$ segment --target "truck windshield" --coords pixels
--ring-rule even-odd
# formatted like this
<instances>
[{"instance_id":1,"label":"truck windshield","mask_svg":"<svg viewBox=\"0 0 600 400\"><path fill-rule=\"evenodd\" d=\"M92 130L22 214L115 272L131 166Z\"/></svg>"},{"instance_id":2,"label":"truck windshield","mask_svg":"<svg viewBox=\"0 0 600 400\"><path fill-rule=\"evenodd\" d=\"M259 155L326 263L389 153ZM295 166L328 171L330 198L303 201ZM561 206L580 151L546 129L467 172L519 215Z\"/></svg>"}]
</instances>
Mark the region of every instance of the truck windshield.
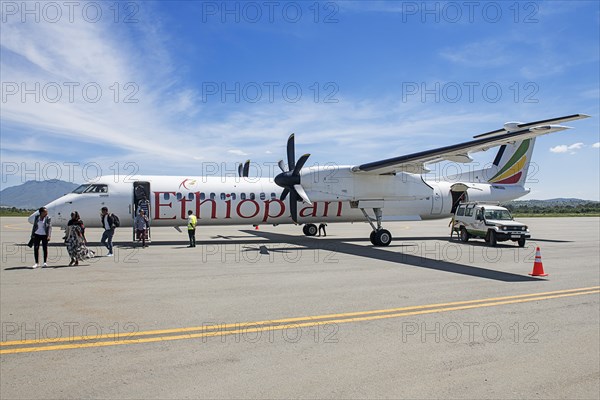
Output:
<instances>
[{"instance_id":1,"label":"truck windshield","mask_svg":"<svg viewBox=\"0 0 600 400\"><path fill-rule=\"evenodd\" d=\"M90 185L88 184L84 184L82 185L81 185L75 189L74 189L72 193L80 194L84 192Z\"/></svg>"},{"instance_id":2,"label":"truck windshield","mask_svg":"<svg viewBox=\"0 0 600 400\"><path fill-rule=\"evenodd\" d=\"M508 210L485 210L485 219L494 220L513 220L512 216Z\"/></svg>"}]
</instances>

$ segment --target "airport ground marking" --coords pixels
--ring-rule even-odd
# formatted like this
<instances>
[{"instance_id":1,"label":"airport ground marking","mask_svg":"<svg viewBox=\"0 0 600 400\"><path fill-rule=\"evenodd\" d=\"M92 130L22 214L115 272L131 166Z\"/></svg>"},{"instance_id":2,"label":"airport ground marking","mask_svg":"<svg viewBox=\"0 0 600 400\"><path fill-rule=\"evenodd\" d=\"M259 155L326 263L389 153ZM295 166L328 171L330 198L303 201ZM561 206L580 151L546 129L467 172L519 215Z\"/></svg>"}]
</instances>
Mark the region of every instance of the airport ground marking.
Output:
<instances>
[{"instance_id":1,"label":"airport ground marking","mask_svg":"<svg viewBox=\"0 0 600 400\"><path fill-rule=\"evenodd\" d=\"M180 328L176 328L125 333L122 334L123 340L138 336L150 336L166 334L202 331L208 331L219 329L238 328L242 326L273 325L279 323L285 323L312 320L316 320L377 314L388 314L403 311L417 310L458 305L523 298L592 290L600 290L600 286L590 287L543 292L499 297L431 304L427 305L409 306L396 308L342 313L328 314L317 316L310 316L258 321L229 324L224 324L208 325ZM55 338L39 339L20 340L0 342L0 347L5 346L24 345L67 342L86 341L115 338L118 334L117 333L90 336L79 336Z\"/></svg>"},{"instance_id":2,"label":"airport ground marking","mask_svg":"<svg viewBox=\"0 0 600 400\"><path fill-rule=\"evenodd\" d=\"M220 336L258 332L301 328L332 324L338 324L394 318L471 309L552 299L592 294L600 294L600 286L574 289L485 299L408 307L385 310L381 310L292 318L276 320L205 326L196 328L195 331L202 330L217 330L209 332L190 333L181 335L158 336L146 338L130 339L131 335L125 339L119 340L66 344L50 346L7 348L9 349L0 349L0 354L8 354L99 347L158 342ZM194 328L180 328L167 330L138 332L136 336L145 336L163 333L181 333ZM0 342L3 346L22 344L41 344L39 340ZM58 343L67 340L76 342L76 338L57 338L47 343ZM91 337L79 337L79 340L100 340L100 335ZM310 322L275 325L275 322L308 321ZM382 313L387 311L387 314L379 315L368 315L375 313ZM105 338L111 338L115 335L101 335ZM338 318L350 315L352 318ZM257 325L266 325L261 327Z\"/></svg>"}]
</instances>

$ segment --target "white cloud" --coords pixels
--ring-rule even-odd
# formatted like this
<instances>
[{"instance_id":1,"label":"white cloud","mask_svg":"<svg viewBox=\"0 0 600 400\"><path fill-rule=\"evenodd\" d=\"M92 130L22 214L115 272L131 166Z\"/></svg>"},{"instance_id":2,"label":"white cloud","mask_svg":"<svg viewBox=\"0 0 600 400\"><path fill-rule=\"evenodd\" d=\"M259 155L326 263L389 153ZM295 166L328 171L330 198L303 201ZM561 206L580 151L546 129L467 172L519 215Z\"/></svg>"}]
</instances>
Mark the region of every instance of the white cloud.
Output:
<instances>
[{"instance_id":1,"label":"white cloud","mask_svg":"<svg viewBox=\"0 0 600 400\"><path fill-rule=\"evenodd\" d=\"M593 146L591 147L596 148L600 148L600 142L597 142L591 145Z\"/></svg>"},{"instance_id":2,"label":"white cloud","mask_svg":"<svg viewBox=\"0 0 600 400\"><path fill-rule=\"evenodd\" d=\"M234 155L243 156L248 156L249 154L241 150L237 149L231 149L233 150L228 150L227 152Z\"/></svg>"},{"instance_id":3,"label":"white cloud","mask_svg":"<svg viewBox=\"0 0 600 400\"><path fill-rule=\"evenodd\" d=\"M512 60L506 56L507 48L505 42L494 40L486 40L470 43L456 48L445 48L440 52L440 56L454 63L471 67L498 67L509 64Z\"/></svg>"},{"instance_id":4,"label":"white cloud","mask_svg":"<svg viewBox=\"0 0 600 400\"><path fill-rule=\"evenodd\" d=\"M550 148L550 151L554 153L565 153L569 152L571 154L575 154L577 150L581 149L584 145L584 144L580 142L569 145L558 145Z\"/></svg>"},{"instance_id":5,"label":"white cloud","mask_svg":"<svg viewBox=\"0 0 600 400\"><path fill-rule=\"evenodd\" d=\"M3 84L13 84L23 92L22 88L33 89L36 94L28 94L23 101L22 92L10 96L2 103L3 146L23 132L37 132L49 145L59 141L80 145L90 143L100 152L111 154L128 152L150 159L160 157L165 160L174 161L185 159L198 142L188 140L197 130L185 120L196 112L196 90L186 87L172 77L173 66L155 29L141 23L128 26L135 33L119 31L111 23L77 21L73 23L23 23L13 19L3 25L0 70ZM4 137L7 128L12 128L13 137ZM134 43L128 37L141 38ZM87 92L82 89L87 86L91 88Z\"/></svg>"}]
</instances>

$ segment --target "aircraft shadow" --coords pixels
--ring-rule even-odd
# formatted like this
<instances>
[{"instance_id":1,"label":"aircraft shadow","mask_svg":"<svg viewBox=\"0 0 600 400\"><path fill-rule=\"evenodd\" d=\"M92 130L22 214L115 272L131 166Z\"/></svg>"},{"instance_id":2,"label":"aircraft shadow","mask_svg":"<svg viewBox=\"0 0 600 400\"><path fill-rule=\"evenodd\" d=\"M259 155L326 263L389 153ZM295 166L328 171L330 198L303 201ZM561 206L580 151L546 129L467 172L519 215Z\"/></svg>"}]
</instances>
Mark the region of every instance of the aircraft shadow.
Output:
<instances>
[{"instance_id":1,"label":"aircraft shadow","mask_svg":"<svg viewBox=\"0 0 600 400\"><path fill-rule=\"evenodd\" d=\"M342 238L331 235L324 237L317 237L295 236L255 230L240 230L246 235L234 236L216 236L220 239L197 240L197 246L237 244L242 245L259 245L258 248L247 247L242 251L257 251L267 255L269 251L286 252L298 251L299 248L311 250L324 250L400 264L470 276L506 282L519 282L540 281L545 280L529 276L510 273L448 261L429 258L425 256L434 252L425 252L424 256L400 252L395 252L384 249L400 249L416 246L410 241L442 241L461 244L457 239L448 236L406 237L398 238L397 241L403 241L399 244L393 244L385 248L359 245L354 243L370 242L368 238L361 237ZM173 240L161 241L157 240L151 242L148 246L178 246L174 249L184 249L189 244L189 240ZM285 243L296 247L265 248L264 244L272 244L275 243ZM116 248L141 248L141 246L121 243L113 243ZM473 241L463 245L467 246L484 247L489 246L484 242ZM498 244L497 248L518 248L512 244ZM96 246L103 247L100 242L88 242L88 247ZM62 242L50 242L49 246L65 246ZM4 270L23 269L29 269L29 267L11 267ZM534 239L539 242L543 239Z\"/></svg>"},{"instance_id":2,"label":"aircraft shadow","mask_svg":"<svg viewBox=\"0 0 600 400\"><path fill-rule=\"evenodd\" d=\"M269 243L285 243L303 246L304 249L325 250L399 264L410 265L440 271L506 282L516 282L539 281L544 279L494 270L447 261L432 259L426 257L400 252L394 252L370 246L364 246L348 243L345 238L344 241L316 240L304 237L297 237L273 233L252 231L243 231L263 238L269 239ZM283 247L281 248L267 249L267 251L297 251L299 247ZM409 244L387 246L387 248L399 248L413 246ZM248 244L258 244L255 240ZM265 251L265 249L253 249L257 251ZM429 237L426 239L431 240L436 238ZM407 238L412 241L417 238ZM449 239L445 237L441 240ZM365 241L369 239L361 239Z\"/></svg>"},{"instance_id":3,"label":"aircraft shadow","mask_svg":"<svg viewBox=\"0 0 600 400\"><path fill-rule=\"evenodd\" d=\"M546 239L532 238L527 240L534 242L540 242L559 243L572 243L575 241L564 240L550 239Z\"/></svg>"}]
</instances>

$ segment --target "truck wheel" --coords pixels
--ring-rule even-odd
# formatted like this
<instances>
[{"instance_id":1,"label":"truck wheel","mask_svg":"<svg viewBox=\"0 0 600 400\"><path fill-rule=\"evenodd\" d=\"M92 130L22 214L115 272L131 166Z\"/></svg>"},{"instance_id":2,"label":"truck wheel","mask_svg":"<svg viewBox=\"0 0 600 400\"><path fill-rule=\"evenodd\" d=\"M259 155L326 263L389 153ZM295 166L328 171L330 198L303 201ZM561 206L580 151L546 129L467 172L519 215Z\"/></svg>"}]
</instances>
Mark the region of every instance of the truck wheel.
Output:
<instances>
[{"instance_id":1,"label":"truck wheel","mask_svg":"<svg viewBox=\"0 0 600 400\"><path fill-rule=\"evenodd\" d=\"M490 230L489 233L489 242L490 246L495 247L497 244L496 232L492 230Z\"/></svg>"},{"instance_id":2,"label":"truck wheel","mask_svg":"<svg viewBox=\"0 0 600 400\"><path fill-rule=\"evenodd\" d=\"M467 243L469 239L469 235L465 227L461 227L460 230L460 239L461 241Z\"/></svg>"},{"instance_id":3,"label":"truck wheel","mask_svg":"<svg viewBox=\"0 0 600 400\"><path fill-rule=\"evenodd\" d=\"M526 243L526 239L524 238L522 238L518 240L518 243L519 247L524 247Z\"/></svg>"}]
</instances>

